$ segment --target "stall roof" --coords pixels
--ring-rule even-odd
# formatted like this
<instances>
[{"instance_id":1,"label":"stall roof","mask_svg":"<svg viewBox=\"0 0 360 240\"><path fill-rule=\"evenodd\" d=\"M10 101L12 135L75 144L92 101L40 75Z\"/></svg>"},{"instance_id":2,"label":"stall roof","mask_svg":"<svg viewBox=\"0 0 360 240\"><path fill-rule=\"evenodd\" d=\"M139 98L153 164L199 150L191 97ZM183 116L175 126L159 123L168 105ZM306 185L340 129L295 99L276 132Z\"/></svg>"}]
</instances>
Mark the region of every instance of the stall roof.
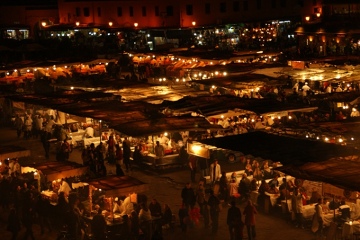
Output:
<instances>
[{"instance_id":1,"label":"stall roof","mask_svg":"<svg viewBox=\"0 0 360 240\"><path fill-rule=\"evenodd\" d=\"M320 94L312 96L311 99L322 100L323 100L331 102L346 102L350 103L351 102L356 102L357 104L357 100L360 96L360 93L358 92L334 92L336 93L324 94Z\"/></svg>"},{"instance_id":2,"label":"stall roof","mask_svg":"<svg viewBox=\"0 0 360 240\"><path fill-rule=\"evenodd\" d=\"M203 80L196 80L195 82L200 84L209 85L214 85L217 87L224 87L234 89L239 89L239 84L243 85L244 88L246 84L248 86L270 85L284 85L284 81L282 83L275 79L264 75L258 74L242 74L240 75L235 75L224 77L215 78Z\"/></svg>"},{"instance_id":3,"label":"stall roof","mask_svg":"<svg viewBox=\"0 0 360 240\"><path fill-rule=\"evenodd\" d=\"M196 112L201 114L207 117L215 115L222 113L228 112L228 110L240 109L250 111L259 114L264 114L276 112L289 111L301 111L301 109L308 111L310 107L302 104L294 103L283 103L278 101L274 99L253 99L239 98L234 96L228 95L222 95L220 96L211 96L189 97L185 97L178 101L174 102L164 101L161 105L165 108L167 108L171 111L179 113L190 112ZM317 107L312 107L313 110L317 109Z\"/></svg>"},{"instance_id":4,"label":"stall roof","mask_svg":"<svg viewBox=\"0 0 360 240\"><path fill-rule=\"evenodd\" d=\"M201 140L198 142L220 148L241 152L244 154L251 154L266 159L270 159L273 161L280 162L284 165L279 170L298 178L320 181L326 182L343 188L355 190L360 190L359 167L360 169L360 150L350 147L327 143L319 141L314 141L280 136L258 131L245 134Z\"/></svg>"},{"instance_id":5,"label":"stall roof","mask_svg":"<svg viewBox=\"0 0 360 240\"><path fill-rule=\"evenodd\" d=\"M116 125L112 126L116 130L127 135L137 137L135 136L140 136L153 135L162 133L167 132L192 131L197 131L195 130L204 131L207 129L220 129L222 126L210 124L207 120L201 117L182 116L180 117L164 117L152 119L146 119L134 122L130 122L124 123L120 125Z\"/></svg>"},{"instance_id":6,"label":"stall roof","mask_svg":"<svg viewBox=\"0 0 360 240\"><path fill-rule=\"evenodd\" d=\"M80 101L88 101L96 99L100 99L113 98L113 94L95 91L93 92L89 92L78 90L73 90L71 91L61 91L49 93L36 94L32 94L14 95L7 97L15 101L21 101L29 103L34 104L50 107L60 106L66 104L76 103Z\"/></svg>"}]
</instances>

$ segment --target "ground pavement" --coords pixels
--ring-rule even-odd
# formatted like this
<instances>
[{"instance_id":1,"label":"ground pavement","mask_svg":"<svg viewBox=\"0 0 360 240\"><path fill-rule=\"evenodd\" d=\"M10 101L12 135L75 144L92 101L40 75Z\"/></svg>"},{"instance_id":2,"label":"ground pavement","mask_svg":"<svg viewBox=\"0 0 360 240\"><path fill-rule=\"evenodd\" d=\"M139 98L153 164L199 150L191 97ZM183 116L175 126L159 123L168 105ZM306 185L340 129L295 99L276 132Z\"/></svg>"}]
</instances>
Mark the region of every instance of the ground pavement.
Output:
<instances>
[{"instance_id":1,"label":"ground pavement","mask_svg":"<svg viewBox=\"0 0 360 240\"><path fill-rule=\"evenodd\" d=\"M219 217L219 229L216 235L211 234L211 229L204 229L202 218L199 223L191 228L185 233L181 232L178 221L178 211L181 204L181 191L184 186L190 179L190 172L186 169L180 169L176 171L158 174L159 172L136 168L128 174L150 185L149 188L145 193L149 198L155 197L161 204L167 203L170 207L177 218L177 223L174 231L168 230L164 230L163 235L165 240L197 240L201 239L206 240L223 240L230 239L226 222L228 204L224 204ZM295 228L288 218L280 213L276 214L266 214L259 212L256 217L256 222L257 240L279 240L283 239L296 240L310 240L315 238L309 228L305 229ZM46 161L43 149L39 139L33 139L27 140L21 139L17 139L15 130L8 128L0 128L0 147L4 145L15 145L25 147L31 150L31 157L19 161L23 166L27 163L42 162ZM5 240L10 239L10 234L6 231L8 210L0 209L0 238ZM34 224L35 239L40 240L56 239L58 232L55 230L49 233L45 231L45 235L41 235L39 226ZM81 163L81 152L75 148L70 156L70 160ZM221 163L223 171L233 171L238 170L238 165L234 164ZM55 161L55 153L51 152L49 161ZM22 240L24 233L24 227L18 238ZM248 239L244 230L244 239ZM242 210L245 206L239 206ZM198 173L197 179L201 178Z\"/></svg>"}]
</instances>

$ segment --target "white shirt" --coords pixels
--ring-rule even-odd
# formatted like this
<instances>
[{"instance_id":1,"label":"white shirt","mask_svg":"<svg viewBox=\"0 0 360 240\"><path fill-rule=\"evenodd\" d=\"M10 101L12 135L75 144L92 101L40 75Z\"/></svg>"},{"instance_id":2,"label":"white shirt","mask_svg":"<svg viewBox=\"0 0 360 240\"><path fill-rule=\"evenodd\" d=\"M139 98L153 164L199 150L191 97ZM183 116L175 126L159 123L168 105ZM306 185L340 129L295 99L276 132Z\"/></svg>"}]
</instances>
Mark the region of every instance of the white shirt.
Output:
<instances>
[{"instance_id":1,"label":"white shirt","mask_svg":"<svg viewBox=\"0 0 360 240\"><path fill-rule=\"evenodd\" d=\"M214 164L213 162L210 166L210 178L211 182L218 181L220 179L221 175L221 168L219 164L215 165L217 166L215 167ZM215 169L215 170L214 172L214 167Z\"/></svg>"},{"instance_id":2,"label":"white shirt","mask_svg":"<svg viewBox=\"0 0 360 240\"><path fill-rule=\"evenodd\" d=\"M69 185L66 181L63 181L59 189L58 193L63 192L64 192L65 196L69 196L69 192L70 194L71 189Z\"/></svg>"},{"instance_id":3,"label":"white shirt","mask_svg":"<svg viewBox=\"0 0 360 240\"><path fill-rule=\"evenodd\" d=\"M46 125L45 127L45 131L51 133L52 131L53 125L55 124L54 120L50 119Z\"/></svg>"},{"instance_id":4,"label":"white shirt","mask_svg":"<svg viewBox=\"0 0 360 240\"><path fill-rule=\"evenodd\" d=\"M87 127L85 130L84 136L89 138L90 137L94 137L94 129L91 127Z\"/></svg>"}]
</instances>

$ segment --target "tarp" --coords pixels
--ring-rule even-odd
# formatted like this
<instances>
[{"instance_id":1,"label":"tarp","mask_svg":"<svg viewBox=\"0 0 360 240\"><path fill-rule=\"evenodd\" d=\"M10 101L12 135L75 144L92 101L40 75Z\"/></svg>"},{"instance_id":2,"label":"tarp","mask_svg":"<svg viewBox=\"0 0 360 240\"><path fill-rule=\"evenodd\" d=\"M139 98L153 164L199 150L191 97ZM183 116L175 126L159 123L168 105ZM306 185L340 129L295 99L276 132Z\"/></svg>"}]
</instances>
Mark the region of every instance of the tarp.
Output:
<instances>
[{"instance_id":1,"label":"tarp","mask_svg":"<svg viewBox=\"0 0 360 240\"><path fill-rule=\"evenodd\" d=\"M360 162L360 150L353 147L327 143L320 141L314 141L306 139L300 139L275 135L259 131L250 133L211 139L200 140L201 143L225 149L242 152L244 154L249 154L276 162L281 162L283 166L277 169L295 177L315 181L321 181L343 188L353 190L360 191L360 180L359 176Z\"/></svg>"}]
</instances>

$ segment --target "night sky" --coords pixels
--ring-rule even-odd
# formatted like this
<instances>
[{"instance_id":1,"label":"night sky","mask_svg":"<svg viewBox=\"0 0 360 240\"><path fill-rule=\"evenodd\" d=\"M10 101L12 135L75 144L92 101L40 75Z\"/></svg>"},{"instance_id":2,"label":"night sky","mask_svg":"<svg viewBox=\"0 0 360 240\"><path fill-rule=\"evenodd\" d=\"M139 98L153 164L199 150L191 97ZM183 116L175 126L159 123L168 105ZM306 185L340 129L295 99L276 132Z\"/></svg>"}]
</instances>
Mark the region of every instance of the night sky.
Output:
<instances>
[{"instance_id":1,"label":"night sky","mask_svg":"<svg viewBox=\"0 0 360 240\"><path fill-rule=\"evenodd\" d=\"M34 5L52 5L56 4L57 6L57 0L1 0L0 3L0 5Z\"/></svg>"}]
</instances>

